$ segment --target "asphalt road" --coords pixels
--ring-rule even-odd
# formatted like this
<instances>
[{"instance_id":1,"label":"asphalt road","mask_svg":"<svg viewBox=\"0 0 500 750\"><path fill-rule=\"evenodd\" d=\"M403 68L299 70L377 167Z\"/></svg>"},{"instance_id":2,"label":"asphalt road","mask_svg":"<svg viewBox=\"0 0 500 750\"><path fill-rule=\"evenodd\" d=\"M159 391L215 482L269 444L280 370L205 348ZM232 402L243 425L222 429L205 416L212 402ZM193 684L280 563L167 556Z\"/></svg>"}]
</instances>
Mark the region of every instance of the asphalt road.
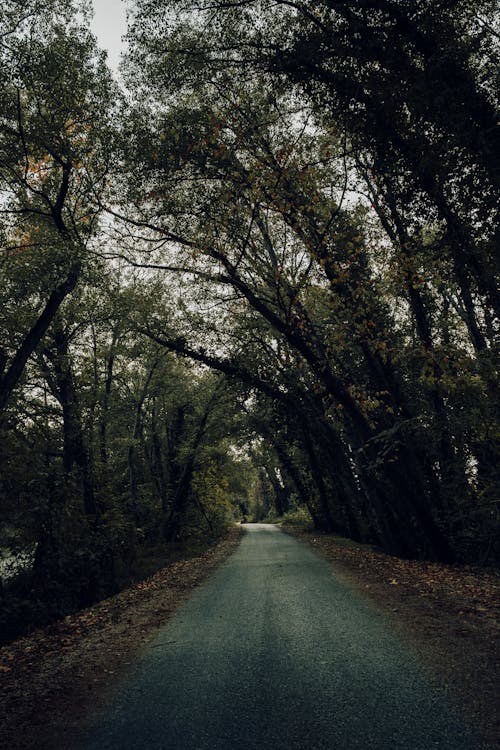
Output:
<instances>
[{"instance_id":1,"label":"asphalt road","mask_svg":"<svg viewBox=\"0 0 500 750\"><path fill-rule=\"evenodd\" d=\"M351 589L338 582L332 575L330 566L305 545L269 525L248 525L241 545L223 566L200 588L162 629L101 711L81 744L82 750L351 750L471 750L477 746L442 697L434 692L419 666L382 618Z\"/></svg>"}]
</instances>

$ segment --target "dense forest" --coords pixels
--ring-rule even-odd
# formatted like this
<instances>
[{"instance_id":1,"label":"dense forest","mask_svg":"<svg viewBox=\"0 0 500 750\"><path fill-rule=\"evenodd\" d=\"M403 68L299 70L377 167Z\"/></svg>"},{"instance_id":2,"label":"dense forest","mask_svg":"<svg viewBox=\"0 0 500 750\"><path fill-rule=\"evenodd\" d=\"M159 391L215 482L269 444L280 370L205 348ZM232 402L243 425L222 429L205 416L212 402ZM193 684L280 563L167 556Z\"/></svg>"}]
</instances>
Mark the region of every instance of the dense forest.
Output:
<instances>
[{"instance_id":1,"label":"dense forest","mask_svg":"<svg viewBox=\"0 0 500 750\"><path fill-rule=\"evenodd\" d=\"M159 555L189 540L215 540L234 519L260 519L295 512L310 516L315 526L403 557L493 565L498 559L499 511L495 492L498 457L498 195L500 147L495 106L498 40L493 0L138 0L129 3L128 50L117 82L90 31L88 4L74 0L4 0L0 12L0 277L0 545L4 553L1 626L7 638L28 622L42 623L113 592L147 550ZM15 576L7 568L21 559L29 560Z\"/></svg>"}]
</instances>

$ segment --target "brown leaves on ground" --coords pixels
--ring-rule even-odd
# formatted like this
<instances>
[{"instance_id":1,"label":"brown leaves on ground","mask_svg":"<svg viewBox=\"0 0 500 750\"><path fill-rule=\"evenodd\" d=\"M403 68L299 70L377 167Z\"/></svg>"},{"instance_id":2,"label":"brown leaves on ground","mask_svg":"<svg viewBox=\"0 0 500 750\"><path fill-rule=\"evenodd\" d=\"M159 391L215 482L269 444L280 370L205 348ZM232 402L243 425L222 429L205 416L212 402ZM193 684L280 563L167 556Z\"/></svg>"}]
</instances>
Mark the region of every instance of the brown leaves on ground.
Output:
<instances>
[{"instance_id":1,"label":"brown leaves on ground","mask_svg":"<svg viewBox=\"0 0 500 750\"><path fill-rule=\"evenodd\" d=\"M356 571L367 579L372 579L373 584L399 586L403 595L411 594L432 602L445 604L448 609L465 616L473 615L497 622L500 611L499 592L500 578L497 573L467 566L453 566L425 561L406 560L390 556L373 550L368 545L359 545L328 535L323 535L316 532L298 532L301 536L320 548L331 560L335 560L347 567L352 573Z\"/></svg>"},{"instance_id":2,"label":"brown leaves on ground","mask_svg":"<svg viewBox=\"0 0 500 750\"><path fill-rule=\"evenodd\" d=\"M70 750L87 717L100 702L110 682L110 676L124 671L136 653L155 633L184 600L192 589L200 583L233 551L240 541L241 527L234 527L226 538L202 555L170 564L147 579L91 607L20 639L0 649L0 746L14 750Z\"/></svg>"},{"instance_id":3,"label":"brown leaves on ground","mask_svg":"<svg viewBox=\"0 0 500 750\"><path fill-rule=\"evenodd\" d=\"M431 562L399 559L376 551L366 545L359 545L334 536L287 527L287 531L313 545L319 553L333 563L335 572L339 577L356 586L389 620L392 626L411 646L436 682L461 708L482 735L490 748L500 748L500 729L498 707L499 684L498 675L499 657L500 577L497 573L467 566L451 566Z\"/></svg>"}]
</instances>

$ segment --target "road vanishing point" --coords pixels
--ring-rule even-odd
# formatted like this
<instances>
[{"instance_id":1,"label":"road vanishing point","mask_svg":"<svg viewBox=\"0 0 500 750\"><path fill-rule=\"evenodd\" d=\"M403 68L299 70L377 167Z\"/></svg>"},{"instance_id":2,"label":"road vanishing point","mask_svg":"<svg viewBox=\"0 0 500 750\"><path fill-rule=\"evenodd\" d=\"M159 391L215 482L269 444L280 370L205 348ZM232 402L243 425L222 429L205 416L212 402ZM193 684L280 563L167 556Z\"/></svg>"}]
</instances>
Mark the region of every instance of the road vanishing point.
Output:
<instances>
[{"instance_id":1,"label":"road vanishing point","mask_svg":"<svg viewBox=\"0 0 500 750\"><path fill-rule=\"evenodd\" d=\"M394 633L386 620L353 589L335 578L330 564L317 556L313 549L271 525L248 524L238 550L197 590L156 635L97 714L78 747L82 750L381 750L474 750L480 746L463 726L459 716L433 686L416 659Z\"/></svg>"}]
</instances>

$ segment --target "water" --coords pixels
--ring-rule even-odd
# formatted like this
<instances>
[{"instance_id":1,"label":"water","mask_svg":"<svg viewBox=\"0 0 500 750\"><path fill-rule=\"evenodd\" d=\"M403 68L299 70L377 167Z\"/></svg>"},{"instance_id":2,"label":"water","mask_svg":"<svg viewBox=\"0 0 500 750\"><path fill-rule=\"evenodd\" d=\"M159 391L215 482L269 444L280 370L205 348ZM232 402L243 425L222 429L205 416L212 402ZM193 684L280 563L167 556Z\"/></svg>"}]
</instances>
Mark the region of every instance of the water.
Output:
<instances>
[{"instance_id":1,"label":"water","mask_svg":"<svg viewBox=\"0 0 500 750\"><path fill-rule=\"evenodd\" d=\"M19 573L28 570L33 566L35 553L35 545L21 550L14 551L6 547L0 548L0 578L5 582Z\"/></svg>"}]
</instances>

